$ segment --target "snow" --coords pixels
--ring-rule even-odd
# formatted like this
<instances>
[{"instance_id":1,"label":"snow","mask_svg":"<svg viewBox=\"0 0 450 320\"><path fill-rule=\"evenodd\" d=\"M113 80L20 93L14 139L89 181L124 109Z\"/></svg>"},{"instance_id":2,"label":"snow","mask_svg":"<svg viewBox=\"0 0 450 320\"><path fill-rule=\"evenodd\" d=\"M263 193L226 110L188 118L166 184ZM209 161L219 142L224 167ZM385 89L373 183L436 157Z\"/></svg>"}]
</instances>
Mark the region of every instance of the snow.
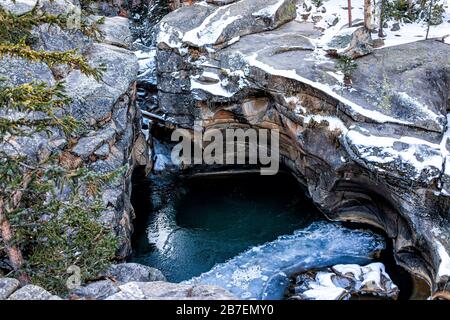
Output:
<instances>
[{"instance_id":1,"label":"snow","mask_svg":"<svg viewBox=\"0 0 450 320\"><path fill-rule=\"evenodd\" d=\"M213 83L212 84L208 83L207 84L199 82L195 77L191 77L191 90L201 90L209 93L216 96L227 97L227 98L231 97L236 93L230 92L223 87L223 82Z\"/></svg>"},{"instance_id":2,"label":"snow","mask_svg":"<svg viewBox=\"0 0 450 320\"><path fill-rule=\"evenodd\" d=\"M173 49L177 49L180 53L184 52L183 47L183 43L179 40L183 38L182 32L174 28L167 23L165 22L161 22L160 24L159 31L157 34L156 43L161 44L159 43L163 43Z\"/></svg>"},{"instance_id":3,"label":"snow","mask_svg":"<svg viewBox=\"0 0 450 320\"><path fill-rule=\"evenodd\" d=\"M331 131L340 130L342 134L345 134L348 130L344 123L338 118L333 116L313 115L308 115L304 117L304 124L308 124L312 121L319 123L326 121L330 130Z\"/></svg>"},{"instance_id":4,"label":"snow","mask_svg":"<svg viewBox=\"0 0 450 320\"><path fill-rule=\"evenodd\" d=\"M185 282L193 284L204 284L222 286L241 299L281 299L289 283L289 277L299 272L314 268L321 268L341 263L366 263L370 261L374 253L384 248L384 243L381 237L369 231L348 229L339 224L322 221L314 223L302 230L298 230L294 234L282 236L276 240L250 249L224 263L217 264L214 268L207 272Z\"/></svg>"},{"instance_id":5,"label":"snow","mask_svg":"<svg viewBox=\"0 0 450 320\"><path fill-rule=\"evenodd\" d=\"M392 31L388 28L384 29L386 36L384 39L385 45L382 47L387 47L399 45L417 41L425 39L427 27L427 22L415 22L413 23L400 23L400 30L396 31ZM430 26L429 38L442 38L445 36L450 35L450 23L448 22L450 19L450 11L447 6L447 10L444 14L443 23L435 26ZM449 41L447 36L446 43ZM390 26L393 23L388 23Z\"/></svg>"},{"instance_id":6,"label":"snow","mask_svg":"<svg viewBox=\"0 0 450 320\"><path fill-rule=\"evenodd\" d=\"M450 114L447 114L446 118L447 120L447 130L444 132L443 137L440 143L439 147L442 155L449 155L449 151L446 146L448 139L450 139ZM450 174L450 171L447 173ZM449 171L450 169L450 168L448 169Z\"/></svg>"},{"instance_id":7,"label":"snow","mask_svg":"<svg viewBox=\"0 0 450 320\"><path fill-rule=\"evenodd\" d=\"M300 289L300 295L312 300L339 300L348 298L351 292L356 292L360 294L375 294L390 297L395 297L398 292L398 287L392 281L386 272L383 263L375 262L365 266L361 266L356 264L342 264L336 265L330 268L331 272L325 271L321 271L316 274L314 280L303 280ZM340 286L339 281L332 280L341 276L353 279L353 284L351 288L345 288ZM304 287L309 288L301 293Z\"/></svg>"},{"instance_id":8,"label":"snow","mask_svg":"<svg viewBox=\"0 0 450 320\"><path fill-rule=\"evenodd\" d=\"M230 16L230 12L229 8L232 4L220 7L216 10L203 21L201 25L185 33L182 41L199 47L202 46L216 44L217 41L225 28L227 27L235 21L243 17L240 15ZM212 20L217 17L217 20Z\"/></svg>"},{"instance_id":9,"label":"snow","mask_svg":"<svg viewBox=\"0 0 450 320\"><path fill-rule=\"evenodd\" d=\"M376 165L379 164L393 163L398 171L408 170L404 164L409 164L413 169L411 178L415 179L420 177L425 172L428 180L432 180L442 171L443 165L443 157L440 150L440 146L418 138L405 136L397 138L369 135L363 134L355 130L351 130L347 132L346 138L350 146L355 147L358 151L358 156L365 161ZM405 148L399 149L394 148L396 143L400 143L404 144ZM433 167L438 171L433 173Z\"/></svg>"},{"instance_id":10,"label":"snow","mask_svg":"<svg viewBox=\"0 0 450 320\"><path fill-rule=\"evenodd\" d=\"M444 122L444 117L442 114L438 114L427 108L427 106L420 102L415 98L410 96L405 92L399 92L397 93L396 93L402 104L407 106L415 112L418 112L422 114L424 119L425 118L440 124L440 123ZM440 125L441 127L442 129L442 125Z\"/></svg>"},{"instance_id":11,"label":"snow","mask_svg":"<svg viewBox=\"0 0 450 320\"><path fill-rule=\"evenodd\" d=\"M385 115L378 111L366 109L334 92L332 87L328 86L328 85L310 80L301 76L296 73L295 69L287 70L277 69L258 60L257 57L257 52L252 55L246 57L247 63L251 66L256 67L270 74L296 80L313 87L325 93L351 108L353 112L357 113L365 117L373 120L379 123L383 123L387 122L394 123L411 125L411 123L401 120Z\"/></svg>"},{"instance_id":12,"label":"snow","mask_svg":"<svg viewBox=\"0 0 450 320\"><path fill-rule=\"evenodd\" d=\"M441 261L440 262L438 270L438 277L450 276L450 257L445 248L440 242L436 241L437 250Z\"/></svg>"},{"instance_id":13,"label":"snow","mask_svg":"<svg viewBox=\"0 0 450 320\"><path fill-rule=\"evenodd\" d=\"M237 36L227 41L226 45L229 46L239 41L240 40L240 36Z\"/></svg>"},{"instance_id":14,"label":"snow","mask_svg":"<svg viewBox=\"0 0 450 320\"><path fill-rule=\"evenodd\" d=\"M281 0L276 3L272 5L270 5L258 11L253 13L252 15L256 17L273 18L276 14L276 13L280 8L285 1L286 0Z\"/></svg>"},{"instance_id":15,"label":"snow","mask_svg":"<svg viewBox=\"0 0 450 320\"><path fill-rule=\"evenodd\" d=\"M134 53L138 59L139 68L138 75L138 79L146 81L156 86L156 48L151 48L150 50L146 51L139 50L134 52Z\"/></svg>"},{"instance_id":16,"label":"snow","mask_svg":"<svg viewBox=\"0 0 450 320\"><path fill-rule=\"evenodd\" d=\"M340 264L332 267L333 271L334 271L339 274L346 275L350 275L353 277L358 279L361 278L362 272L361 266L356 264Z\"/></svg>"},{"instance_id":17,"label":"snow","mask_svg":"<svg viewBox=\"0 0 450 320\"><path fill-rule=\"evenodd\" d=\"M306 0L305 4L312 7L311 13L306 21L313 22L312 16L321 17L320 21L314 23L315 27L323 30L322 36L315 40L317 47L325 47L328 42L339 33L346 32L343 30L350 30L353 28L348 28L347 2L340 0L325 0L320 8L315 7L310 0ZM385 44L379 48L395 46L425 39L427 28L427 23L422 21L411 23L405 23L401 21L392 21L386 21L388 27L383 29L385 36L383 38ZM443 23L430 27L429 38L442 38L450 34L450 11L449 0L444 0L444 6ZM352 0L352 17L353 21L358 20L362 21L364 18L364 0ZM300 16L306 12L302 6L298 6L298 14L297 21L304 21ZM400 30L396 31L391 31L392 25L399 22ZM338 18L337 24L333 27L332 24L336 17ZM374 18L377 19L378 15L378 8L376 8ZM450 44L450 37L446 37L445 42ZM378 34L371 34L374 39L378 38ZM325 13L320 12L322 8L325 8Z\"/></svg>"},{"instance_id":18,"label":"snow","mask_svg":"<svg viewBox=\"0 0 450 320\"><path fill-rule=\"evenodd\" d=\"M327 73L334 78L340 83L343 84L344 82L344 74L340 71L336 72L328 71Z\"/></svg>"},{"instance_id":19,"label":"snow","mask_svg":"<svg viewBox=\"0 0 450 320\"><path fill-rule=\"evenodd\" d=\"M335 286L331 287L325 286L322 286L303 292L303 295L313 300L337 300L347 292L344 288L340 288Z\"/></svg>"},{"instance_id":20,"label":"snow","mask_svg":"<svg viewBox=\"0 0 450 320\"><path fill-rule=\"evenodd\" d=\"M201 76L202 78L209 79L220 80L218 75L217 74L212 72L204 71Z\"/></svg>"}]
</instances>

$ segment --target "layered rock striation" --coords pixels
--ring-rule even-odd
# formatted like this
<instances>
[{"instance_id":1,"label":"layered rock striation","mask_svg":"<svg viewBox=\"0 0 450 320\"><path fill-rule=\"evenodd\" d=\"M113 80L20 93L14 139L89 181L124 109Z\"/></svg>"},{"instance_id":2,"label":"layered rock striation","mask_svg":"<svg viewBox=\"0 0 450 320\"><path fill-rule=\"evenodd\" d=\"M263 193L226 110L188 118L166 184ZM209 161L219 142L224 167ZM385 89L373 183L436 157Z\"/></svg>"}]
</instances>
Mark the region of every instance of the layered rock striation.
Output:
<instances>
[{"instance_id":1,"label":"layered rock striation","mask_svg":"<svg viewBox=\"0 0 450 320\"><path fill-rule=\"evenodd\" d=\"M221 5L201 3L179 9L164 17L156 28L158 97L159 105L156 113L175 126L191 129L195 120L202 120L205 128L225 129L231 127L276 129L280 130L280 146L281 160L306 188L316 205L332 220L362 222L381 228L393 242L397 262L430 283L434 297L449 297L450 257L450 224L448 211L450 204L450 164L448 114L450 83L450 45L433 40L421 41L380 49L355 60L357 67L350 86L343 81L343 74L336 69L336 60L326 55L320 40L320 32L307 22L297 20L296 2L291 0L242 0Z\"/></svg>"}]
</instances>

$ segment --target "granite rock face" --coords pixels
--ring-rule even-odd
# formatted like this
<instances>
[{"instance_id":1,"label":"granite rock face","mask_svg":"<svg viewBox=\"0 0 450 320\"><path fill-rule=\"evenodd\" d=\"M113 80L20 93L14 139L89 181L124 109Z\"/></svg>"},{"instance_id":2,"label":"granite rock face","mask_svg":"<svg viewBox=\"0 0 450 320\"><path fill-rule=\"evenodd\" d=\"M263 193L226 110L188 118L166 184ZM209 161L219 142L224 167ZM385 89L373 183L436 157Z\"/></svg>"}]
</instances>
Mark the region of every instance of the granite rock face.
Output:
<instances>
[{"instance_id":1,"label":"granite rock face","mask_svg":"<svg viewBox=\"0 0 450 320\"><path fill-rule=\"evenodd\" d=\"M8 300L60 300L61 298L52 294L44 289L38 286L29 284L19 289L9 296Z\"/></svg>"},{"instance_id":2,"label":"granite rock face","mask_svg":"<svg viewBox=\"0 0 450 320\"><path fill-rule=\"evenodd\" d=\"M103 280L101 281L97 281L87 285L78 289L73 292L72 297L75 296L80 299L91 300L99 300L107 298L107 297L120 291L117 286L113 281L109 280Z\"/></svg>"},{"instance_id":3,"label":"granite rock face","mask_svg":"<svg viewBox=\"0 0 450 320\"><path fill-rule=\"evenodd\" d=\"M138 70L137 57L130 51L126 49L130 42L130 32L127 19L122 17L108 17L102 26L103 42L95 41L87 37L80 31L61 28L55 25L43 25L35 26L32 31L36 40L33 44L35 50L58 51L78 49L92 67L101 67L105 70L101 82L83 74L78 70L62 66L54 66L50 68L45 64L17 58L3 57L0 66L0 77L6 79L12 86L35 81L42 81L52 85L59 81L64 81L67 94L72 100L68 108L71 115L86 124L85 129L81 136L77 136L69 143L61 132L53 129L50 134L36 134L32 136L12 136L7 144L0 146L4 151L26 156L30 159L42 160L61 151L60 160L61 165L74 169L84 166L97 172L108 173L123 168L119 178L105 188L103 197L106 210L101 216L101 222L114 230L120 246L116 256L120 259L126 258L131 249L130 239L134 214L130 201L131 191L131 174L135 167L147 165L147 154L145 141L140 130L141 115L135 104L135 82ZM40 11L54 14L69 13L80 9L80 3L66 0L44 1L38 3ZM0 7L18 14L26 13L36 5L36 1L5 1L0 1ZM21 118L20 114L4 114L0 115ZM95 16L90 18L97 21L102 16Z\"/></svg>"},{"instance_id":4,"label":"granite rock face","mask_svg":"<svg viewBox=\"0 0 450 320\"><path fill-rule=\"evenodd\" d=\"M120 263L112 266L106 273L107 276L115 279L116 281L124 283L133 281L140 282L162 281L166 281L165 277L160 270L150 267L135 263Z\"/></svg>"},{"instance_id":5,"label":"granite rock face","mask_svg":"<svg viewBox=\"0 0 450 320\"><path fill-rule=\"evenodd\" d=\"M18 280L13 278L0 278L0 300L4 300L8 298L15 290L17 290L20 284Z\"/></svg>"},{"instance_id":6,"label":"granite rock face","mask_svg":"<svg viewBox=\"0 0 450 320\"><path fill-rule=\"evenodd\" d=\"M449 297L450 261L450 169L448 115L450 83L450 45L430 40L374 50L355 60L358 69L353 73L351 88L344 83L342 74L336 67L337 60L324 54L326 47L317 45L320 34L306 22L300 22L290 13L290 1L258 2L243 0L224 6L197 4L177 10L164 17L156 29L158 98L159 106L155 113L176 126L192 129L194 120L202 120L204 129L213 128L223 130L229 127L279 129L281 161L305 186L314 201L330 219L368 223L384 229L393 242L397 262L429 282L434 297ZM243 20L259 20L250 29ZM362 34L354 44L360 49L364 41ZM352 47L351 35L342 49ZM274 13L264 17L263 13Z\"/></svg>"},{"instance_id":7,"label":"granite rock face","mask_svg":"<svg viewBox=\"0 0 450 320\"><path fill-rule=\"evenodd\" d=\"M204 285L196 286L184 284L157 281L155 282L130 282L120 286L120 292L110 296L105 300L188 300L235 300L235 297L224 289L219 287Z\"/></svg>"}]
</instances>

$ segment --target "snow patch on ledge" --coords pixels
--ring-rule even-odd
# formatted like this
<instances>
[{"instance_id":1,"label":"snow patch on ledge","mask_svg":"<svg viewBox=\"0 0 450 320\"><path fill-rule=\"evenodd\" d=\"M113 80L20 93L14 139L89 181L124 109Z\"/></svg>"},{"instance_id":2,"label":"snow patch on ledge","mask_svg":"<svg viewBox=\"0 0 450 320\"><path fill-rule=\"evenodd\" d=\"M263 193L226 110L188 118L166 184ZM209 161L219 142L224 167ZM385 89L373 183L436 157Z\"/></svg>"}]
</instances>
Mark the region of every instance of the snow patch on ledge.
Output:
<instances>
[{"instance_id":1,"label":"snow patch on ledge","mask_svg":"<svg viewBox=\"0 0 450 320\"><path fill-rule=\"evenodd\" d=\"M207 83L207 84L199 82L196 78L192 77L191 78L191 90L201 90L215 96L224 97L228 98L232 97L235 93L227 90L223 87L222 82L212 83Z\"/></svg>"},{"instance_id":2,"label":"snow patch on ledge","mask_svg":"<svg viewBox=\"0 0 450 320\"><path fill-rule=\"evenodd\" d=\"M272 5L266 7L258 11L253 13L252 15L256 17L260 17L269 18L273 19L277 12L280 8L284 2L284 0L281 0L276 3Z\"/></svg>"},{"instance_id":3,"label":"snow patch on ledge","mask_svg":"<svg viewBox=\"0 0 450 320\"><path fill-rule=\"evenodd\" d=\"M314 121L318 123L327 122L330 130L331 131L341 130L341 134L346 134L348 130L344 123L343 124L342 120L337 117L332 116L314 115L308 115L304 117L304 123L307 124L311 123L311 121Z\"/></svg>"},{"instance_id":4,"label":"snow patch on ledge","mask_svg":"<svg viewBox=\"0 0 450 320\"><path fill-rule=\"evenodd\" d=\"M182 32L174 28L167 23L162 21L159 28L159 32L157 34L156 43L158 44L163 43L173 49L177 49L180 51L183 46L183 44L180 40L183 36Z\"/></svg>"},{"instance_id":5,"label":"snow patch on ledge","mask_svg":"<svg viewBox=\"0 0 450 320\"><path fill-rule=\"evenodd\" d=\"M447 252L445 248L440 242L436 242L437 250L438 250L438 254L441 260L439 265L438 272L438 277L450 276L450 257Z\"/></svg>"},{"instance_id":6,"label":"snow patch on ledge","mask_svg":"<svg viewBox=\"0 0 450 320\"><path fill-rule=\"evenodd\" d=\"M326 84L313 81L298 75L294 69L289 70L277 69L258 60L257 59L257 53L245 57L249 65L260 69L270 74L296 80L317 89L334 98L352 109L352 111L376 122L381 123L394 123L408 125L413 125L413 123L397 119L393 117L385 115L378 111L366 109L359 105L345 98L333 91L332 87Z\"/></svg>"},{"instance_id":7,"label":"snow patch on ledge","mask_svg":"<svg viewBox=\"0 0 450 320\"><path fill-rule=\"evenodd\" d=\"M226 6L220 7L204 20L201 25L196 28L186 32L183 38L183 42L191 44L200 47L207 45L215 45L224 30L224 29L237 20L242 19L241 15L230 16L230 10L228 9L232 4ZM218 16L220 17L217 20L213 21L213 19ZM219 16L223 11L224 13ZM224 12L227 8L228 10Z\"/></svg>"},{"instance_id":8,"label":"snow patch on ledge","mask_svg":"<svg viewBox=\"0 0 450 320\"><path fill-rule=\"evenodd\" d=\"M346 140L351 149L355 152L358 158L379 168L379 171L395 170L406 175L411 179L424 179L428 182L438 177L443 169L443 163L444 159L440 149L440 145L431 143L427 141L413 137L403 136L396 138L370 135L366 135L354 130L350 130L346 135Z\"/></svg>"}]
</instances>

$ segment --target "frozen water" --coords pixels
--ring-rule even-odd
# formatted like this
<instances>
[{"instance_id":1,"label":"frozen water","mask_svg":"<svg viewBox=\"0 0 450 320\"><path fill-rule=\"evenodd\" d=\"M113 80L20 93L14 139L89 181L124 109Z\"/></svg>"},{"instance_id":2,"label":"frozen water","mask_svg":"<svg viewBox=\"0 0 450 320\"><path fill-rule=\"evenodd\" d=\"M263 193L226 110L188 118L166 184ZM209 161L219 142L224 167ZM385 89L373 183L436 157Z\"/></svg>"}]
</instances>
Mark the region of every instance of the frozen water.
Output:
<instances>
[{"instance_id":1,"label":"frozen water","mask_svg":"<svg viewBox=\"0 0 450 320\"><path fill-rule=\"evenodd\" d=\"M280 237L275 241L254 247L224 263L218 264L211 270L187 281L187 283L217 285L225 288L241 299L282 299L289 282L289 276L313 268L321 268L339 264L364 264L370 262L376 252L384 249L384 242L381 236L377 235L370 231L349 229L339 224L321 221L313 223L306 228L289 235Z\"/></svg>"}]
</instances>

